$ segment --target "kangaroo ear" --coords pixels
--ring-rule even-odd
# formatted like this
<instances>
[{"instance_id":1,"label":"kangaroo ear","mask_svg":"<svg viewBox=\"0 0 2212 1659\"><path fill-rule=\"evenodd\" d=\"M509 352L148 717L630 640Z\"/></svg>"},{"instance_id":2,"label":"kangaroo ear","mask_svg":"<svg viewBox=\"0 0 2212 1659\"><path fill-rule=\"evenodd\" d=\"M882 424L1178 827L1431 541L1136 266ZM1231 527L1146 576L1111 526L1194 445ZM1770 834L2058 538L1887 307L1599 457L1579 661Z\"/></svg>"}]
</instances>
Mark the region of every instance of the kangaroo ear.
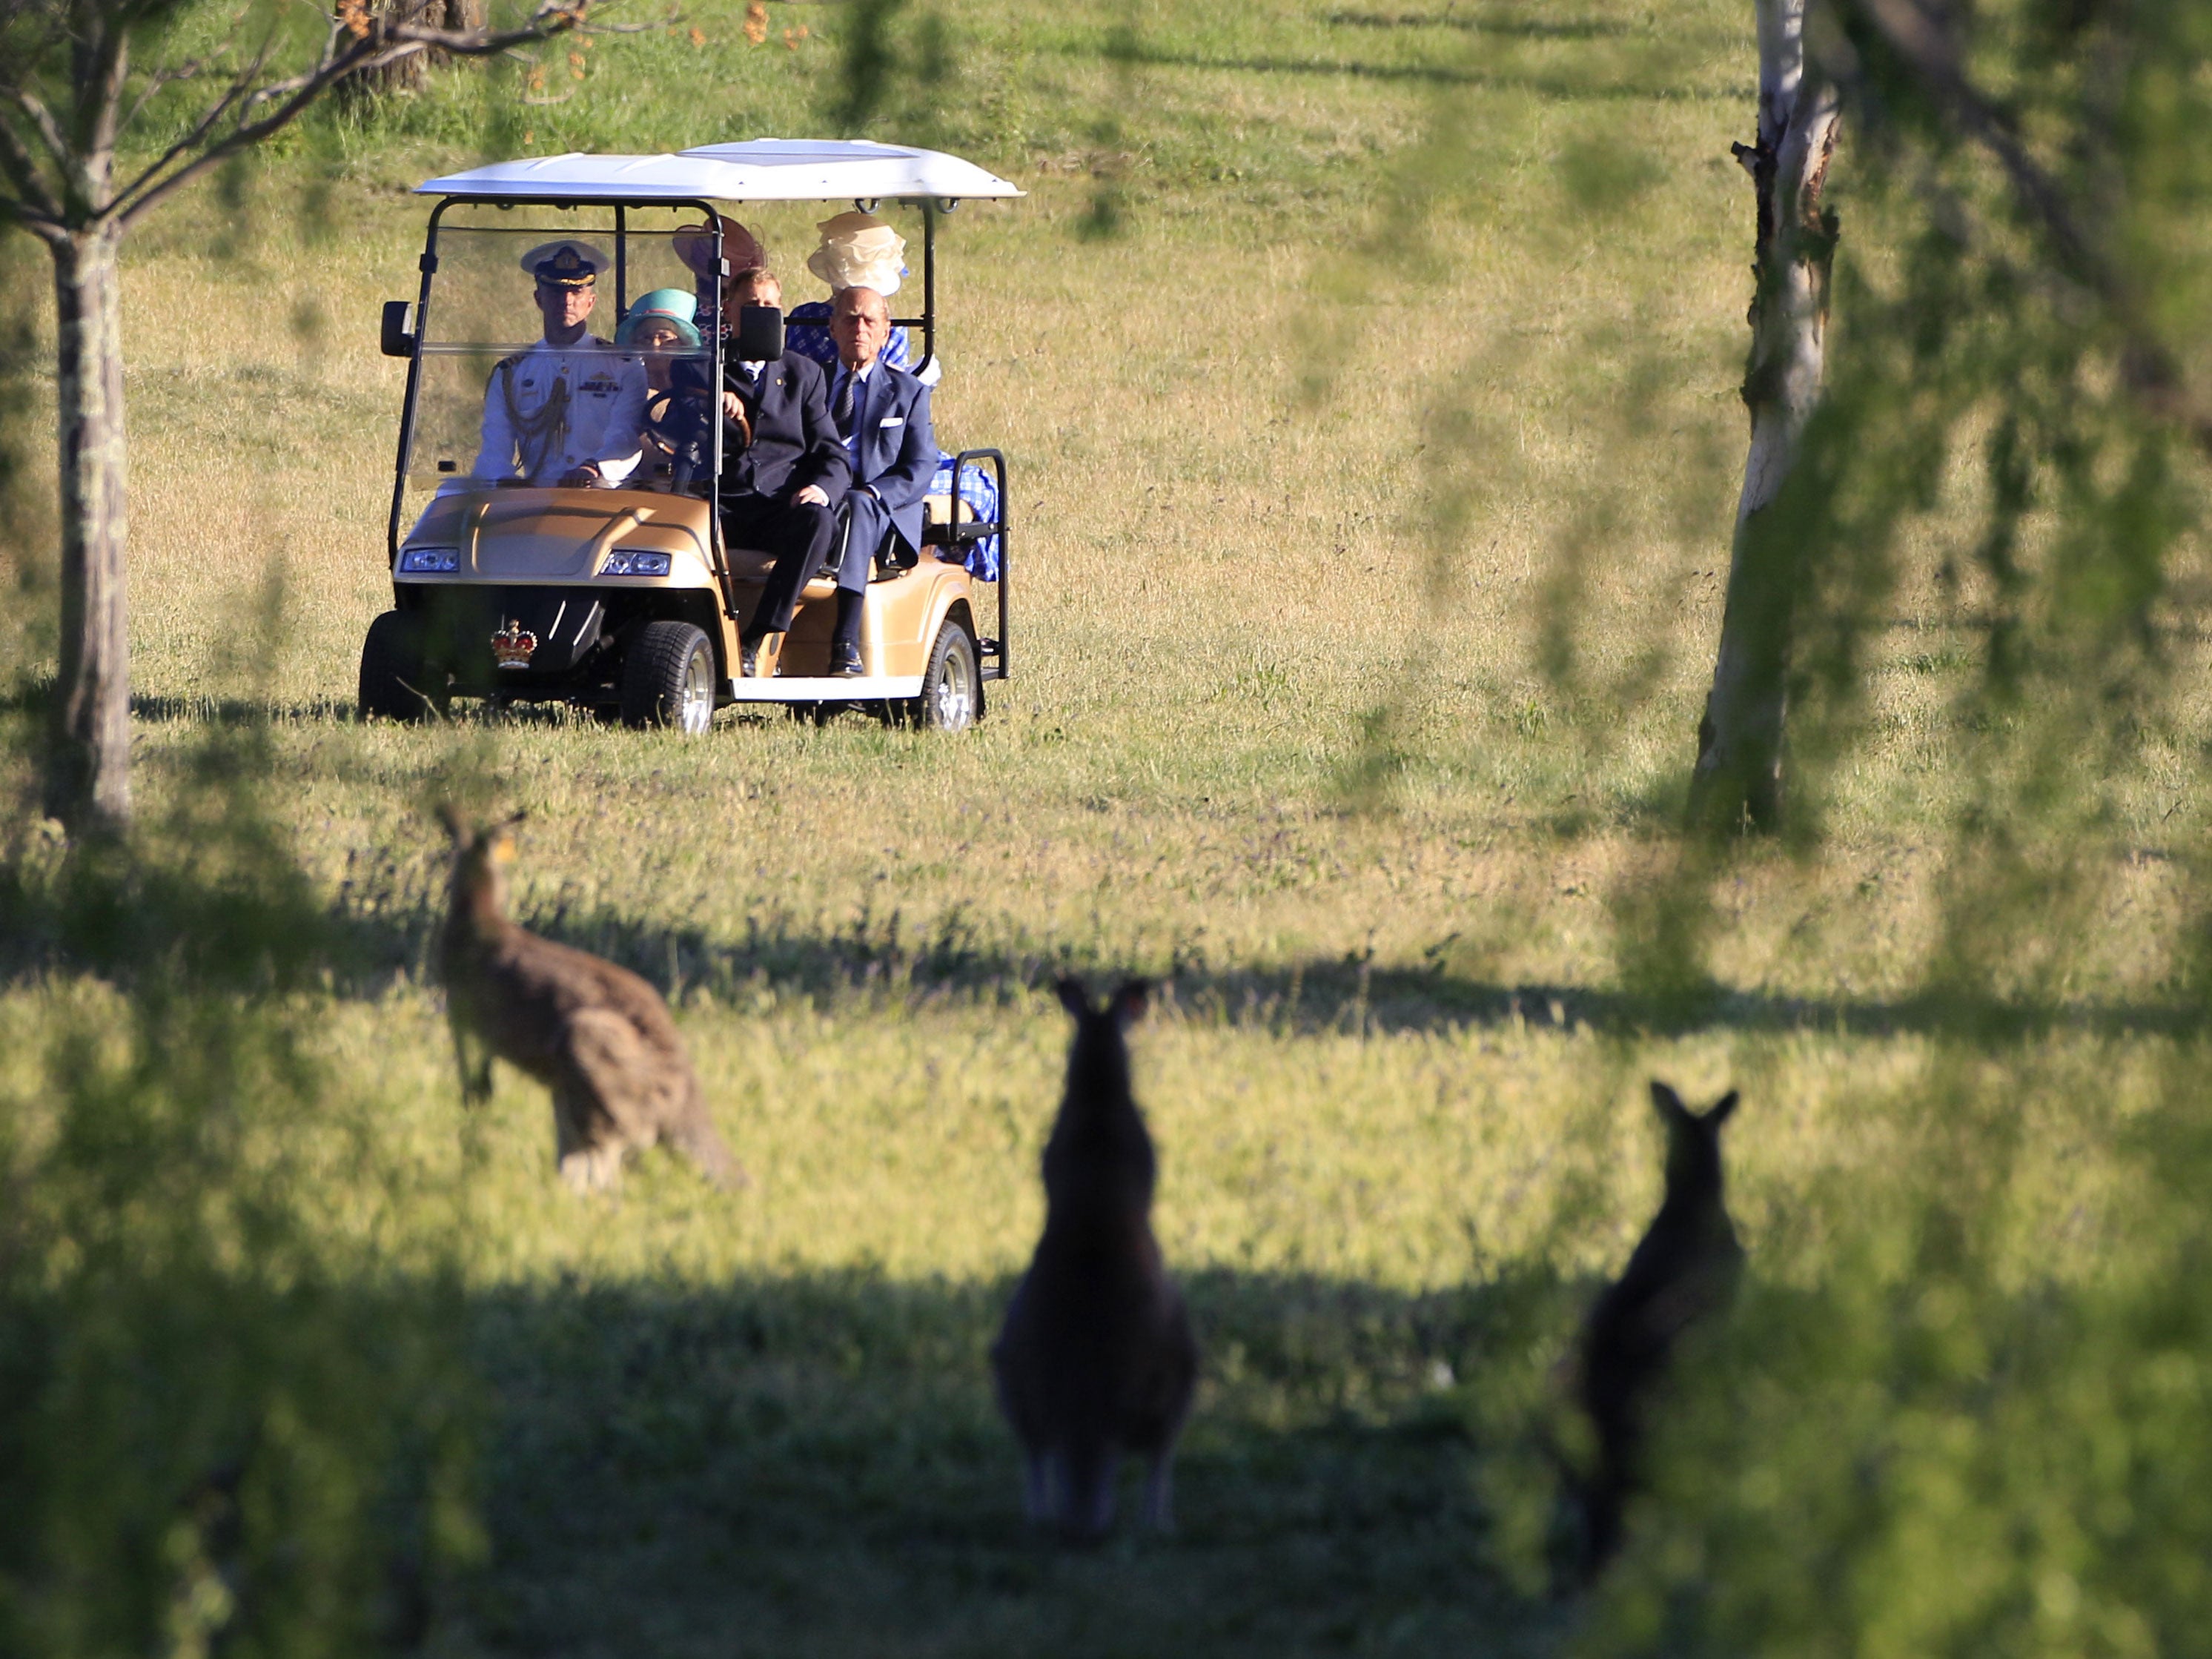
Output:
<instances>
[{"instance_id":1,"label":"kangaroo ear","mask_svg":"<svg viewBox=\"0 0 2212 1659\"><path fill-rule=\"evenodd\" d=\"M1070 975L1058 980L1055 988L1062 1006L1071 1016L1080 1021L1092 1012L1086 989L1081 981Z\"/></svg>"},{"instance_id":2,"label":"kangaroo ear","mask_svg":"<svg viewBox=\"0 0 2212 1659\"><path fill-rule=\"evenodd\" d=\"M1150 982L1143 979L1133 979L1123 983L1114 994L1109 1006L1124 1029L1144 1017L1148 1006L1151 989Z\"/></svg>"},{"instance_id":3,"label":"kangaroo ear","mask_svg":"<svg viewBox=\"0 0 2212 1659\"><path fill-rule=\"evenodd\" d=\"M528 809L519 809L495 826L500 830L508 830L526 821L529 815Z\"/></svg>"},{"instance_id":4,"label":"kangaroo ear","mask_svg":"<svg viewBox=\"0 0 2212 1659\"><path fill-rule=\"evenodd\" d=\"M1670 1085L1654 1079L1649 1085L1653 1105L1663 1120L1671 1126L1689 1121L1690 1115L1680 1097Z\"/></svg>"},{"instance_id":5,"label":"kangaroo ear","mask_svg":"<svg viewBox=\"0 0 2212 1659\"><path fill-rule=\"evenodd\" d=\"M1734 1112L1739 1103L1739 1091L1731 1090L1712 1106L1705 1115L1703 1121L1711 1128L1718 1129Z\"/></svg>"},{"instance_id":6,"label":"kangaroo ear","mask_svg":"<svg viewBox=\"0 0 2212 1659\"><path fill-rule=\"evenodd\" d=\"M440 799L434 807L434 815L457 845L465 844L470 838L467 829L457 811L449 800Z\"/></svg>"}]
</instances>

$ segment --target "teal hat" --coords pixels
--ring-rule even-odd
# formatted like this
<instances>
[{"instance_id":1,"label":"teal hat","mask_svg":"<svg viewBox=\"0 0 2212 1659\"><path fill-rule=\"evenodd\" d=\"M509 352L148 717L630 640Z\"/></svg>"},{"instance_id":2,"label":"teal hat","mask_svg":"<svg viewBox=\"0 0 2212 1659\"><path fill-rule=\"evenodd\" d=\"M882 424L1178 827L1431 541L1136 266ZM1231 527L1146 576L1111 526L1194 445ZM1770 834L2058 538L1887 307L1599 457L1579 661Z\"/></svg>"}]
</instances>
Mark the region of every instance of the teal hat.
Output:
<instances>
[{"instance_id":1,"label":"teal hat","mask_svg":"<svg viewBox=\"0 0 2212 1659\"><path fill-rule=\"evenodd\" d=\"M617 327L615 343L619 347L630 347L638 327L648 319L658 319L673 324L685 349L698 349L702 341L693 321L696 308L696 297L690 291L665 288L648 292L635 301Z\"/></svg>"}]
</instances>

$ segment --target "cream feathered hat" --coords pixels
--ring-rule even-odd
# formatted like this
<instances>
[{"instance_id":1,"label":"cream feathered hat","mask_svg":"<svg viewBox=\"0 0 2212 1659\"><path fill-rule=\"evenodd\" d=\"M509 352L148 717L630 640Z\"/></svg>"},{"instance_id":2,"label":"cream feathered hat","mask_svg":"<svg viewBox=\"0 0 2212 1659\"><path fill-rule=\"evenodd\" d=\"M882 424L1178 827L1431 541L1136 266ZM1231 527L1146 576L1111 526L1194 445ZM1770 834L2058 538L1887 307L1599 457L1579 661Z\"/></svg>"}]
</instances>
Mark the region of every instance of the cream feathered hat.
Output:
<instances>
[{"instance_id":1,"label":"cream feathered hat","mask_svg":"<svg viewBox=\"0 0 2212 1659\"><path fill-rule=\"evenodd\" d=\"M805 261L807 269L837 291L864 286L888 297L897 290L902 269L905 242L887 223L867 214L852 210L816 225L823 240Z\"/></svg>"}]
</instances>

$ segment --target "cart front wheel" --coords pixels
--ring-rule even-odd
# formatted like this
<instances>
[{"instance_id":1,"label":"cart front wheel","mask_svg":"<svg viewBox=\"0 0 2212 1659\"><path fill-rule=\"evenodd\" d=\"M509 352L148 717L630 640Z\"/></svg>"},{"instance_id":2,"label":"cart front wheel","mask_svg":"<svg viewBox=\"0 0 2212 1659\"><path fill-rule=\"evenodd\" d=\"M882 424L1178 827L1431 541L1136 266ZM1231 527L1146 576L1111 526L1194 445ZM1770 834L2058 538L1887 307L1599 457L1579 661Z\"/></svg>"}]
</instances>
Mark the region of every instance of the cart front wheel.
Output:
<instances>
[{"instance_id":1,"label":"cart front wheel","mask_svg":"<svg viewBox=\"0 0 2212 1659\"><path fill-rule=\"evenodd\" d=\"M703 734L710 728L714 706L714 656L705 633L690 623L663 620L647 623L625 653L622 684L622 718L629 727L670 726L690 737Z\"/></svg>"},{"instance_id":2,"label":"cart front wheel","mask_svg":"<svg viewBox=\"0 0 2212 1659\"><path fill-rule=\"evenodd\" d=\"M442 713L447 704L447 674L426 663L418 619L394 610L374 618L364 641L359 668L358 707L362 718L381 717L404 721L420 720L432 711Z\"/></svg>"}]
</instances>

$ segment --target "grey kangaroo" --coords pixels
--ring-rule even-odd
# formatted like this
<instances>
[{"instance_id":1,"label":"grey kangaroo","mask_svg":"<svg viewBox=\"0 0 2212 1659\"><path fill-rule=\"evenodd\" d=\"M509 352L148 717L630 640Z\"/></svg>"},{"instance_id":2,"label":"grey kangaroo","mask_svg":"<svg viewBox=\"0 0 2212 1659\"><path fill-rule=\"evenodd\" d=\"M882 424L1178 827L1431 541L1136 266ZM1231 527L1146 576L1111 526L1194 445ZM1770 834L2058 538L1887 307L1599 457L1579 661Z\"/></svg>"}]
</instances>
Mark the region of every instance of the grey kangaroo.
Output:
<instances>
[{"instance_id":1,"label":"grey kangaroo","mask_svg":"<svg viewBox=\"0 0 2212 1659\"><path fill-rule=\"evenodd\" d=\"M1651 1407L1679 1340L1690 1327L1723 1309L1731 1298L1744 1255L1725 1207L1719 1132L1739 1103L1732 1090L1702 1115L1692 1113L1671 1087L1654 1080L1650 1091L1667 1134L1665 1193L1662 1206L1620 1278L1594 1304L1582 1334L1575 1392L1596 1434L1596 1461L1582 1482L1582 1576L1588 1581L1604 1566L1621 1544L1624 1505L1641 1478L1642 1455Z\"/></svg>"},{"instance_id":2,"label":"grey kangaroo","mask_svg":"<svg viewBox=\"0 0 2212 1659\"><path fill-rule=\"evenodd\" d=\"M1025 1509L1032 1522L1054 1522L1069 1539L1095 1541L1111 1526L1115 1471L1124 1452L1146 1459L1146 1520L1162 1532L1171 1527L1170 1461L1194 1392L1200 1357L1182 1296L1167 1273L1149 1221L1157 1171L1153 1147L1131 1090L1124 1029L1145 1012L1149 987L1132 980L1096 1007L1076 980L1060 981L1059 997L1076 1023L1063 1102L1042 1158L1048 1217L1031 1264L1014 1294L992 1357L1000 1403L1026 1453Z\"/></svg>"},{"instance_id":3,"label":"grey kangaroo","mask_svg":"<svg viewBox=\"0 0 2212 1659\"><path fill-rule=\"evenodd\" d=\"M595 956L532 934L507 920L504 867L515 856L512 828L525 814L473 832L448 808L440 810L456 848L441 960L464 1098L477 1103L489 1097L493 1057L503 1059L551 1088L560 1174L579 1192L615 1188L625 1152L665 1140L689 1154L715 1185L742 1184L745 1177L712 1124L696 1076L661 995L640 976Z\"/></svg>"}]
</instances>

